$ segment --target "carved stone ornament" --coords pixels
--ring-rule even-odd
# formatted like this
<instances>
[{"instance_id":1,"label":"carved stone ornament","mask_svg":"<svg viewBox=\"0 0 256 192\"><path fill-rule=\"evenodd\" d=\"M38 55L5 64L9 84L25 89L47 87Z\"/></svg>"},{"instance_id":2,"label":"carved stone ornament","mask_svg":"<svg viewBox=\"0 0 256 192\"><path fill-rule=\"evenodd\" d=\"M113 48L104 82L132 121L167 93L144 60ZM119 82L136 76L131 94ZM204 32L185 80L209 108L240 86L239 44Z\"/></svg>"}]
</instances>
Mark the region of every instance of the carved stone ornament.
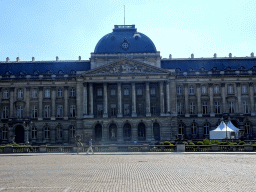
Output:
<instances>
[{"instance_id":1,"label":"carved stone ornament","mask_svg":"<svg viewBox=\"0 0 256 192\"><path fill-rule=\"evenodd\" d=\"M156 67L150 66L146 64L129 60L124 60L122 61L121 61L106 65L94 70L88 72L82 75L108 75L127 74L141 74L145 73L152 74L161 74L159 73L165 74L169 72L159 69Z\"/></svg>"}]
</instances>

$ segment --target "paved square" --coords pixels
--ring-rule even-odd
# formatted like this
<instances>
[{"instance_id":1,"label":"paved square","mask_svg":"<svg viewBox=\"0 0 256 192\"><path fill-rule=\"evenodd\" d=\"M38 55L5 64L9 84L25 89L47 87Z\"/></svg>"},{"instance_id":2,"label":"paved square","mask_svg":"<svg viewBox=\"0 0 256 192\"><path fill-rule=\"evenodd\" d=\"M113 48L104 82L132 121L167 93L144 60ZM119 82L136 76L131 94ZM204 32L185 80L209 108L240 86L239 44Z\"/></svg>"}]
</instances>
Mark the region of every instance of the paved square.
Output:
<instances>
[{"instance_id":1,"label":"paved square","mask_svg":"<svg viewBox=\"0 0 256 192\"><path fill-rule=\"evenodd\" d=\"M256 155L240 154L195 154L165 153L163 154L123 155L115 155L57 154L9 154L0 155L0 191L85 191L248 191L256 191Z\"/></svg>"}]
</instances>

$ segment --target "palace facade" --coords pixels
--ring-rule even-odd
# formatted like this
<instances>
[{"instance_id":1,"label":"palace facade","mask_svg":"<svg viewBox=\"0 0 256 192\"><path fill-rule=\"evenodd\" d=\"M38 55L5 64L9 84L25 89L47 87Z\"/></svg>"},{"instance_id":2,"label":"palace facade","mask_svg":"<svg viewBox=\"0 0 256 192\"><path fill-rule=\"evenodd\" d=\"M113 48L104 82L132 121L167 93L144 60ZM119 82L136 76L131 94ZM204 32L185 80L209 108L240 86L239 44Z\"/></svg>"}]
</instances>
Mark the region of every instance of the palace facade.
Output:
<instances>
[{"instance_id":1,"label":"palace facade","mask_svg":"<svg viewBox=\"0 0 256 192\"><path fill-rule=\"evenodd\" d=\"M101 144L114 143L121 144L130 143L136 140L142 143L149 143L166 140L174 140L178 134L182 134L185 139L203 139L209 137L209 131L216 128L222 118L231 120L234 125L243 131L244 135L248 138L253 138L256 131L255 101L256 93L256 59L253 53L248 57L232 57L231 52L227 58L219 58L216 54L211 58L195 58L193 54L188 58L175 59L170 55L168 59L163 59L150 38L143 34L138 32L134 25L115 25L113 31L100 39L95 48L89 60L82 60L80 56L77 61L61 60L56 56L56 61L36 61L34 57L31 61L20 61L18 57L15 61L11 61L7 56L6 61L0 62L0 144L9 143L13 140L17 143L27 143L39 145L44 144L52 145L61 144L68 145L74 143L74 136L78 134L82 136L84 142L91 138Z\"/></svg>"}]
</instances>

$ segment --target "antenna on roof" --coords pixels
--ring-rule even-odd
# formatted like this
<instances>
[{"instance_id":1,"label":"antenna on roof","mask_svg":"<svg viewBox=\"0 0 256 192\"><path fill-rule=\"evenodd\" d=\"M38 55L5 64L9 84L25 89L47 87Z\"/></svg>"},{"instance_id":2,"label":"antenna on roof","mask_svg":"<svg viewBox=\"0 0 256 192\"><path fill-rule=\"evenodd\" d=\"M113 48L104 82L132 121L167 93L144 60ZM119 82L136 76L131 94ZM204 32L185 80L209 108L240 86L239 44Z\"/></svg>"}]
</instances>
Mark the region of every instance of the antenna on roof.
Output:
<instances>
[{"instance_id":1,"label":"antenna on roof","mask_svg":"<svg viewBox=\"0 0 256 192\"><path fill-rule=\"evenodd\" d=\"M125 4L124 6L124 26L125 24Z\"/></svg>"}]
</instances>

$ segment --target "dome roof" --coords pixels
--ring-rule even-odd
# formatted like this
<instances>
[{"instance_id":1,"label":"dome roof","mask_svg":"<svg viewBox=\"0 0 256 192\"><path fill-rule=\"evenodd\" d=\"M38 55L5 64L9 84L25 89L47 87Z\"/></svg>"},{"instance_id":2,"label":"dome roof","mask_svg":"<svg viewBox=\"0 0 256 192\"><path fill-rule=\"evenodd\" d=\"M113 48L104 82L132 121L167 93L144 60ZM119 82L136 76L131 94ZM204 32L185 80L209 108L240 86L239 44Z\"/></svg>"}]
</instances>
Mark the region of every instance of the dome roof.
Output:
<instances>
[{"instance_id":1,"label":"dome roof","mask_svg":"<svg viewBox=\"0 0 256 192\"><path fill-rule=\"evenodd\" d=\"M97 44L94 51L95 54L114 53L155 53L157 52L156 48L154 44L151 40L150 38L143 34L138 32L134 25L115 25L113 32L106 35L101 38Z\"/></svg>"}]
</instances>

